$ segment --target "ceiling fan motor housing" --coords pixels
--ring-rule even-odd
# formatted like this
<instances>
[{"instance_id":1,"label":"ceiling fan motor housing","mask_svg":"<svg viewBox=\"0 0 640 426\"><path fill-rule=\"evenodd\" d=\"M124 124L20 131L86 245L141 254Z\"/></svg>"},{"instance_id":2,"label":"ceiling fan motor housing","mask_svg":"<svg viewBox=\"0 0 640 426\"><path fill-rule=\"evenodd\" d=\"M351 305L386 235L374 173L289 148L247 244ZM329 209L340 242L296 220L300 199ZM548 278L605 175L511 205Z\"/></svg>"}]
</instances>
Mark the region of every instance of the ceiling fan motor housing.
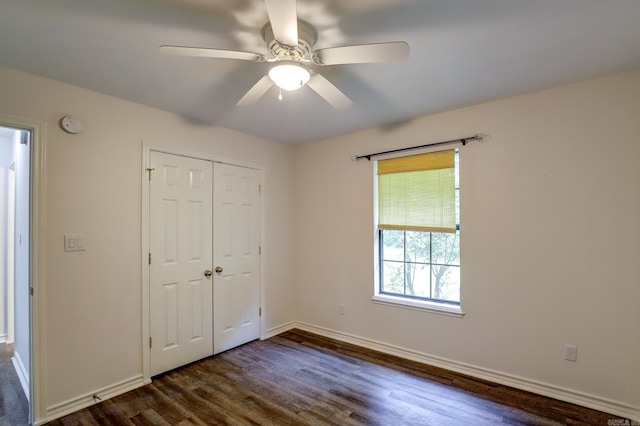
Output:
<instances>
[{"instance_id":1,"label":"ceiling fan motor housing","mask_svg":"<svg viewBox=\"0 0 640 426\"><path fill-rule=\"evenodd\" d=\"M302 62L310 62L312 58L313 47L316 43L318 34L315 28L308 22L298 19L298 42L297 46L288 46L280 44L275 38L272 28L271 23L267 22L262 29L262 36L267 44L269 50L276 59L281 60L286 60Z\"/></svg>"}]
</instances>

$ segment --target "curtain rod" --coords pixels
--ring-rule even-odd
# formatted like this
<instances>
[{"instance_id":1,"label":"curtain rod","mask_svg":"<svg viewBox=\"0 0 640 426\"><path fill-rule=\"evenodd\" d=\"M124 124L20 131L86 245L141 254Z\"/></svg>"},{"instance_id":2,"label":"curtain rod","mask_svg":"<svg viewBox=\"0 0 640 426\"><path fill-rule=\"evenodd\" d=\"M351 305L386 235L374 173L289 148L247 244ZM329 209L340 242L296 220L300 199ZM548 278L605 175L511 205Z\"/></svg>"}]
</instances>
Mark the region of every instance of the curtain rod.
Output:
<instances>
[{"instance_id":1,"label":"curtain rod","mask_svg":"<svg viewBox=\"0 0 640 426\"><path fill-rule=\"evenodd\" d=\"M435 146L457 143L462 143L463 147L470 141L476 140L478 141L482 141L486 139L488 135L482 134L475 134L475 135L468 137L445 141L410 147L403 148L391 150L353 157L353 160L356 161L363 159L370 161L372 157L399 152Z\"/></svg>"}]
</instances>

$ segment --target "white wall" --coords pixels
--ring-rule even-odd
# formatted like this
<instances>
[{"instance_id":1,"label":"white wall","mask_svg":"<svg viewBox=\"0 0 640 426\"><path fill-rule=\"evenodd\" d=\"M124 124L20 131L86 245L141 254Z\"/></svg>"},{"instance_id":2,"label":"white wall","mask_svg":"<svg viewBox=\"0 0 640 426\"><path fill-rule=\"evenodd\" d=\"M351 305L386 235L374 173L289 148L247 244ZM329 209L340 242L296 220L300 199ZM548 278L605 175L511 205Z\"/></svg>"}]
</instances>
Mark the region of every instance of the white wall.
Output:
<instances>
[{"instance_id":1,"label":"white wall","mask_svg":"<svg viewBox=\"0 0 640 426\"><path fill-rule=\"evenodd\" d=\"M637 163L640 156L640 71L635 71L475 106L297 147L295 151L296 246L295 267L297 318L304 323L363 339L378 341L419 353L498 373L506 377L539 382L547 389L604 399L609 407L618 405L640 418L640 332L640 261L640 168ZM354 155L468 136L484 132L492 137L483 143L473 142L460 149L461 177L462 310L467 313L463 319L373 304L374 266L373 180L372 163L350 161ZM578 361L574 363L563 360L565 342L578 346ZM345 316L338 315L338 304L345 304Z\"/></svg>"},{"instance_id":2,"label":"white wall","mask_svg":"<svg viewBox=\"0 0 640 426\"><path fill-rule=\"evenodd\" d=\"M0 112L46 121L46 251L45 268L46 304L44 337L46 358L46 405L50 407L91 394L98 390L142 374L141 301L141 196L142 140L159 147L218 156L263 165L265 169L265 228L264 255L266 289L263 324L267 330L293 320L291 297L293 293L291 264L293 235L289 225L293 221L292 186L292 147L229 130L191 123L171 114L6 68L0 68ZM64 253L62 236L69 233L84 233L87 239L86 252ZM76 115L84 122L85 131L77 135L65 134L58 126L59 119L66 114Z\"/></svg>"}]
</instances>

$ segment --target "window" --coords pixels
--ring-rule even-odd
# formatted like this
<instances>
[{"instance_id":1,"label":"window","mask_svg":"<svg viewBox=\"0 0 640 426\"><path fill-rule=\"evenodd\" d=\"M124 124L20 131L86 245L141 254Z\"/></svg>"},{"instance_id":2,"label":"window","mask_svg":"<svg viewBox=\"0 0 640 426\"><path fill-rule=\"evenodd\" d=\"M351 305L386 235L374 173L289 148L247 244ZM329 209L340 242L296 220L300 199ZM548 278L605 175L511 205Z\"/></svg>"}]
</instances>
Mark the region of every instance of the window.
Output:
<instances>
[{"instance_id":1,"label":"window","mask_svg":"<svg viewBox=\"0 0 640 426\"><path fill-rule=\"evenodd\" d=\"M443 151L378 161L377 179L378 197L378 245L379 273L374 301L408 306L414 308L460 315L460 246L459 205L459 163L457 150Z\"/></svg>"}]
</instances>

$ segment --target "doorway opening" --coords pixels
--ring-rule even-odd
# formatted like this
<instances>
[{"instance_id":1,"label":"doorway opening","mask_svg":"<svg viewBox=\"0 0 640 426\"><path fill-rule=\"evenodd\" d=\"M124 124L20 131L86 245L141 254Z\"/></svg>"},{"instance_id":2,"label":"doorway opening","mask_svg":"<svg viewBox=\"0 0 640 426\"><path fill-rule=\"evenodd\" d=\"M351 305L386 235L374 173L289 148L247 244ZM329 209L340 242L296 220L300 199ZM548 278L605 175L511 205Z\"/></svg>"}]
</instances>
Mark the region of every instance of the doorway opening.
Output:
<instances>
[{"instance_id":1,"label":"doorway opening","mask_svg":"<svg viewBox=\"0 0 640 426\"><path fill-rule=\"evenodd\" d=\"M31 382L31 259L30 234L31 230L30 175L32 130L15 127L0 126L0 297L0 380L8 385L0 387L7 411L0 414L0 423L17 424L26 424L30 418Z\"/></svg>"}]
</instances>

